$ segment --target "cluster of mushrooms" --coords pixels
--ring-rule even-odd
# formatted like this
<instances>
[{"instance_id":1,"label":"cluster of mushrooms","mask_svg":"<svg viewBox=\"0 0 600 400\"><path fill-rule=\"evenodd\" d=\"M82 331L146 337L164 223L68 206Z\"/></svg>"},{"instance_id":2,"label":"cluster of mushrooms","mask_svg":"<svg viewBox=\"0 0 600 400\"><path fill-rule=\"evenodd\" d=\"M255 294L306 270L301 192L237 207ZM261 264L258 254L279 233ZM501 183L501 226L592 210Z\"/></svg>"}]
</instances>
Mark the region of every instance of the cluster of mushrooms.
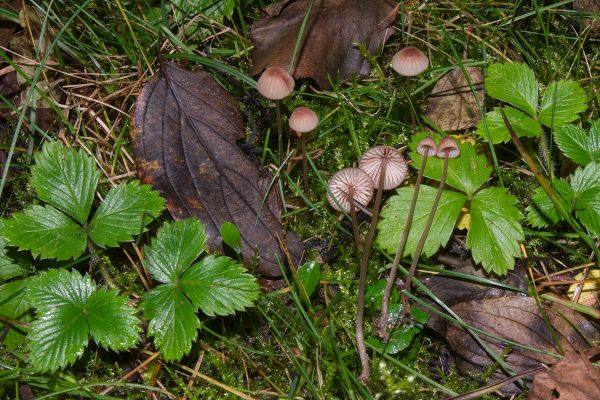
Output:
<instances>
[{"instance_id":1,"label":"cluster of mushrooms","mask_svg":"<svg viewBox=\"0 0 600 400\"><path fill-rule=\"evenodd\" d=\"M349 215L351 219L355 246L362 251L360 262L358 302L356 324L357 347L362 369L359 377L363 382L367 381L369 373L369 360L366 351L363 328L367 268L371 247L375 234L383 191L398 188L405 179L408 172L408 164L400 152L391 146L380 145L367 150L358 162L358 168L346 168L335 173L329 181L327 198L330 206ZM422 157L405 226L402 232L383 296L381 315L377 323L379 336L383 339L387 339L389 299L393 288L399 263L405 248L411 226L419 191L428 157L438 157L444 160L443 170L435 199L424 230L417 246L405 283L405 290L409 292L417 263L433 221L446 179L449 159L459 157L460 149L453 139L445 136L438 145L431 137L426 137L418 145L416 150ZM266 98L275 101L276 109L279 158L283 155L280 101L288 96L294 91L295 81L288 71L278 67L269 67L262 74L257 82L257 90ZM307 107L299 107L293 111L288 120L290 133L299 141L303 163L303 184L305 192L308 192L308 164L306 140L305 135L316 128L319 122L317 115ZM392 57L392 68L399 74L408 78L420 74L429 67L429 58L420 49L410 46L402 49ZM357 209L371 216L371 223L363 246L357 220ZM403 319L410 315L408 299L403 293ZM375 197L371 212L368 207L375 191Z\"/></svg>"}]
</instances>

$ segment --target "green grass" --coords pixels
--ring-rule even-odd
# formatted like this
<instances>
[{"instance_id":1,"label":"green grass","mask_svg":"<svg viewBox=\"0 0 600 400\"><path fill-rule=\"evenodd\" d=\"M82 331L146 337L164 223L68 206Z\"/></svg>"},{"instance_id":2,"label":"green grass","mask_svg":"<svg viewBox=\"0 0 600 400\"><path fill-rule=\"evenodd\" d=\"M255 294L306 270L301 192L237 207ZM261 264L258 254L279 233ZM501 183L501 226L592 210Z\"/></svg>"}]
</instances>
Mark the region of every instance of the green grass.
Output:
<instances>
[{"instance_id":1,"label":"green grass","mask_svg":"<svg viewBox=\"0 0 600 400\"><path fill-rule=\"evenodd\" d=\"M281 289L264 295L255 309L234 318L207 319L190 354L178 363L163 363L158 357L134 375L134 382L117 381L155 352L148 339L131 352L116 354L92 347L73 367L54 375L44 375L27 368L25 346L3 347L0 353L0 398L17 398L20 385L29 385L38 398L144 398L149 394L162 398L240 398L239 392L250 398L369 399L373 398L436 399L478 388L477 380L459 376L454 368L442 372L439 360L445 348L443 339L427 331L418 336L410 348L394 357L372 352L372 380L366 388L358 380L359 365L355 349L354 326L359 256L348 243L340 245L338 257L322 267L322 281L328 284L308 307L294 285L285 281ZM570 78L582 81L589 96L591 106L582 123L599 117L600 41L577 25L569 1L522 2L453 0L448 2L429 2L417 10L412 2L402 2L394 34L374 61L377 66L367 79L336 83L330 91L313 91L314 83L302 81L284 105L290 110L303 104L316 110L321 119L318 130L309 136L309 151L313 151L310 194L302 192L300 163L281 166L268 141L264 142L262 161L271 172L281 171L273 187L284 196L284 224L303 237L334 243L342 233L352 234L326 202L326 181L336 170L353 165L364 151L376 143L404 147L414 132L427 128L422 116L427 95L443 74L454 67L479 66L506 60L525 62L532 67L541 83ZM46 96L34 84L48 78L61 80L65 97L51 109L55 119L61 122L62 132L40 130L27 108L14 109L1 133L8 160L0 182L0 209L5 217L35 201L27 181L32 154L50 136L59 138L92 154L103 171L102 183L107 189L112 183L134 177L130 115L139 88L158 70L155 50L188 67L207 70L238 99L248 118L248 135L253 125L269 127L275 112L254 91L256 77L249 76L251 44L249 30L265 1L238 0L232 19L221 24L195 11L175 23L173 6L167 1L108 1L32 0L28 4L44 16L44 29L55 32L48 51L40 55L34 76L29 77L25 104L35 105L34 98ZM490 147L469 131L460 136L466 140L477 140L495 166L494 183L506 185L521 201L524 210L535 181L517 170L525 167L511 145ZM103 253L100 259L119 288L136 303L145 290L140 277L140 246L129 244ZM526 247L531 256L558 257L571 266L584 261L582 246L566 231L545 235L529 230ZM390 69L390 58L406 42L430 51L432 67L409 86ZM371 256L368 280L370 284L386 277L386 255L374 249ZM58 264L30 260L35 265L30 272ZM538 154L536 141L527 142L531 154ZM422 287L418 297L434 296ZM366 337L374 330L370 322L366 325ZM0 52L5 60L11 60L11 52ZM115 386L108 395L99 395L104 389ZM487 102L480 107L483 114L491 104ZM419 127L411 127L411 112ZM467 58L461 55L468 39ZM319 255L317 250L309 251L311 258ZM423 268L437 267L431 260ZM94 271L94 277L101 283L103 278ZM151 233L140 240L147 243Z\"/></svg>"}]
</instances>

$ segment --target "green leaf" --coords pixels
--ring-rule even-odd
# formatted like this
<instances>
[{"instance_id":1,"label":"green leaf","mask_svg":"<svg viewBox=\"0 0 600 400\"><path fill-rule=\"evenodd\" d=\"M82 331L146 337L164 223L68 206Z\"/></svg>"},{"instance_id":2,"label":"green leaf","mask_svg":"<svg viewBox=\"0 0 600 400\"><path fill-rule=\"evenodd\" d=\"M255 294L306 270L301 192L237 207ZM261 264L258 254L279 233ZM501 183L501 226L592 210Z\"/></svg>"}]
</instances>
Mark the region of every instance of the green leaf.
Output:
<instances>
[{"instance_id":1,"label":"green leaf","mask_svg":"<svg viewBox=\"0 0 600 400\"><path fill-rule=\"evenodd\" d=\"M209 316L220 315L229 315L251 306L260 293L260 288L253 276L247 273L244 267L228 257L209 255L186 270L179 281L179 285L196 308L200 309Z\"/></svg>"},{"instance_id":2,"label":"green leaf","mask_svg":"<svg viewBox=\"0 0 600 400\"><path fill-rule=\"evenodd\" d=\"M481 263L486 271L492 271L499 275L504 275L510 270L514 268L514 258L520 255L519 241L525 240L520 222L522 215L515 206L517 199L508 193L505 188L494 187L483 190L477 193L471 202L470 212L471 218L471 225L467 237L467 246L471 249L473 258L477 263Z\"/></svg>"},{"instance_id":3,"label":"green leaf","mask_svg":"<svg viewBox=\"0 0 600 400\"><path fill-rule=\"evenodd\" d=\"M387 354L397 354L409 347L413 340L415 335L421 331L418 327L411 325L406 325L394 330L389 337L387 344L386 351Z\"/></svg>"},{"instance_id":4,"label":"green leaf","mask_svg":"<svg viewBox=\"0 0 600 400\"><path fill-rule=\"evenodd\" d=\"M94 160L86 155L82 150L68 149L57 141L46 143L41 152L36 153L35 158L36 164L31 168L32 178L31 182L38 194L39 198L71 216L82 224L86 223L88 218L96 188L100 175L94 164Z\"/></svg>"},{"instance_id":5,"label":"green leaf","mask_svg":"<svg viewBox=\"0 0 600 400\"><path fill-rule=\"evenodd\" d=\"M384 291L387 284L387 279L383 280L380 280L368 286L367 286L365 294L366 298L366 304L369 310L374 312L378 312L381 308ZM394 290L391 293L389 303L392 304L396 303L399 300L400 296L398 291ZM390 264L385 267L390 268L392 264Z\"/></svg>"},{"instance_id":6,"label":"green leaf","mask_svg":"<svg viewBox=\"0 0 600 400\"><path fill-rule=\"evenodd\" d=\"M577 82L569 80L560 80L562 81L553 82L548 86L543 96L540 108L539 117L539 121L546 126L551 127L556 127L561 126L578 119L580 113L587 109L587 98L586 93L582 87Z\"/></svg>"},{"instance_id":7,"label":"green leaf","mask_svg":"<svg viewBox=\"0 0 600 400\"><path fill-rule=\"evenodd\" d=\"M176 282L178 278L200 255L206 248L206 238L204 228L198 219L187 219L164 224L158 232L156 238L152 241L152 245L145 247L145 266L152 275L154 279L162 283L171 282Z\"/></svg>"},{"instance_id":8,"label":"green leaf","mask_svg":"<svg viewBox=\"0 0 600 400\"><path fill-rule=\"evenodd\" d=\"M26 292L27 280L23 279L6 283L0 286L0 316L16 320L26 321L30 320L28 312L31 307L26 298ZM25 336L21 329L7 326L8 331L2 342L3 345L12 350L23 343ZM0 322L0 330L4 330L6 326Z\"/></svg>"},{"instance_id":9,"label":"green leaf","mask_svg":"<svg viewBox=\"0 0 600 400\"><path fill-rule=\"evenodd\" d=\"M5 221L1 233L8 241L10 245L17 246L21 249L30 250L35 258L39 255L43 258L55 258L62 260L79 257L85 251L87 235L80 225L64 214L51 206L44 206L34 205L23 212L14 214L12 218Z\"/></svg>"},{"instance_id":10,"label":"green leaf","mask_svg":"<svg viewBox=\"0 0 600 400\"><path fill-rule=\"evenodd\" d=\"M562 219L554 205L542 187L538 187L534 192L530 204L527 208L527 220L530 225L538 228L543 227L557 223ZM574 200L574 194L570 186L566 181L556 179L552 181L552 185L555 190L560 196L564 206L564 209L571 213L573 205Z\"/></svg>"},{"instance_id":11,"label":"green leaf","mask_svg":"<svg viewBox=\"0 0 600 400\"><path fill-rule=\"evenodd\" d=\"M201 13L212 20L222 23L224 18L231 18L235 9L236 4L235 0L172 0L175 7L175 11L176 21L183 22L183 20L188 14L192 12L195 14Z\"/></svg>"},{"instance_id":12,"label":"green leaf","mask_svg":"<svg viewBox=\"0 0 600 400\"><path fill-rule=\"evenodd\" d=\"M571 186L573 190L575 206L575 214L586 227L590 231L597 237L600 237L600 163L592 162L583 168L578 168L571 177Z\"/></svg>"},{"instance_id":13,"label":"green leaf","mask_svg":"<svg viewBox=\"0 0 600 400\"><path fill-rule=\"evenodd\" d=\"M0 280L8 280L23 274L23 271L20 266L15 263L12 258L8 256L6 246L6 242L4 238L0 235ZM0 232L4 226L4 221L0 220Z\"/></svg>"},{"instance_id":14,"label":"green leaf","mask_svg":"<svg viewBox=\"0 0 600 400\"><path fill-rule=\"evenodd\" d=\"M320 279L321 274L319 265L315 260L304 263L301 267L298 268L297 273L309 297L313 293L317 286Z\"/></svg>"},{"instance_id":15,"label":"green leaf","mask_svg":"<svg viewBox=\"0 0 600 400\"><path fill-rule=\"evenodd\" d=\"M96 244L102 247L117 247L119 242L124 242L133 240L132 236L143 232L144 227L160 214L164 207L164 199L148 185L140 185L138 181L134 181L127 184L123 184L111 189L93 217L89 227L89 236Z\"/></svg>"},{"instance_id":16,"label":"green leaf","mask_svg":"<svg viewBox=\"0 0 600 400\"><path fill-rule=\"evenodd\" d=\"M220 233L224 243L236 252L236 253L241 254L242 250L243 250L242 245L241 235L238 229L234 223L226 222L221 225L220 229Z\"/></svg>"},{"instance_id":17,"label":"green leaf","mask_svg":"<svg viewBox=\"0 0 600 400\"><path fill-rule=\"evenodd\" d=\"M510 134L505 124L500 111L501 108L494 108L494 110L487 113L485 119L480 122L477 127L477 134L487 141L486 126L493 144L509 142L511 139ZM519 137L537 137L541 134L542 130L540 123L521 111L510 107L505 107L504 111L511 125Z\"/></svg>"},{"instance_id":18,"label":"green leaf","mask_svg":"<svg viewBox=\"0 0 600 400\"><path fill-rule=\"evenodd\" d=\"M457 158L449 160L446 184L455 188L469 195L473 195L487 180L491 175L492 169L484 155L478 155L474 146L470 144L458 144L462 154ZM425 176L440 181L443 165L443 160L436 157L428 157L427 164L424 173ZM413 136L413 139L410 144L411 149L410 156L413 161L413 166L419 169L422 158L415 150L420 140L426 136L430 136L438 142L442 139L440 135L432 135L425 133L420 133Z\"/></svg>"},{"instance_id":19,"label":"green leaf","mask_svg":"<svg viewBox=\"0 0 600 400\"><path fill-rule=\"evenodd\" d=\"M134 316L135 310L127 304L127 300L111 290L98 289L88 276L82 277L78 272L59 269L41 273L29 279L27 297L36 310L37 317L31 324L27 338L30 351L30 361L35 368L44 371L53 371L66 366L81 356L88 342L89 333L96 338L101 346L117 350L128 348L136 342L139 329L137 320ZM131 337L135 332L135 338Z\"/></svg>"},{"instance_id":20,"label":"green leaf","mask_svg":"<svg viewBox=\"0 0 600 400\"><path fill-rule=\"evenodd\" d=\"M594 132L598 134L598 138L591 138L586 131L581 128L574 125L566 125L555 129L554 139L561 151L569 158L581 165L585 165L594 160L600 160L600 128Z\"/></svg>"},{"instance_id":21,"label":"green leaf","mask_svg":"<svg viewBox=\"0 0 600 400\"><path fill-rule=\"evenodd\" d=\"M118 295L116 291L102 288L90 294L87 304L87 308L89 331L96 343L106 349L119 350L124 350L134 346L137 342L141 331L138 320L135 315L135 309L129 305L126 298Z\"/></svg>"},{"instance_id":22,"label":"green leaf","mask_svg":"<svg viewBox=\"0 0 600 400\"><path fill-rule=\"evenodd\" d=\"M537 115L538 97L538 85L533 71L527 65L515 63L511 64L491 64L487 70L487 76L485 79L485 88L488 95L498 100L506 102L534 117Z\"/></svg>"},{"instance_id":23,"label":"green leaf","mask_svg":"<svg viewBox=\"0 0 600 400\"><path fill-rule=\"evenodd\" d=\"M407 216L411 198L414 188L410 187L403 187L397 190L397 194L389 198L386 207L382 210L378 226L379 232L377 239L378 245L386 251L392 254L396 252ZM441 246L445 246L451 235L462 207L467 199L466 195L444 190L442 194L433 222L430 232L426 240L423 252L425 256L432 256ZM425 185L421 185L413 219L405 250L403 255L413 255L430 213L438 189Z\"/></svg>"},{"instance_id":24,"label":"green leaf","mask_svg":"<svg viewBox=\"0 0 600 400\"><path fill-rule=\"evenodd\" d=\"M148 325L148 335L154 336L156 345L160 350L166 360L179 360L190 351L192 343L195 340L200 323L196 314L196 310L178 287L172 284L163 284L148 292L144 297L143 306L146 318L150 321Z\"/></svg>"}]
</instances>

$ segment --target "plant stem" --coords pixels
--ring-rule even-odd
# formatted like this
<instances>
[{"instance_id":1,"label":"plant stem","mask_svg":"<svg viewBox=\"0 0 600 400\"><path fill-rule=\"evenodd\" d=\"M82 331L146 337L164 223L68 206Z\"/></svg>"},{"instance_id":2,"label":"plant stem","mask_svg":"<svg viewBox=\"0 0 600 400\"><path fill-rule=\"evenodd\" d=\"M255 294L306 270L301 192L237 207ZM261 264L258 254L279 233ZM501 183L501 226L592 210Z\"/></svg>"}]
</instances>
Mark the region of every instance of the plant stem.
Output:
<instances>
[{"instance_id":1,"label":"plant stem","mask_svg":"<svg viewBox=\"0 0 600 400\"><path fill-rule=\"evenodd\" d=\"M309 193L308 176L308 168L307 147L305 135L306 134L300 134L300 135L302 158L303 185L305 194Z\"/></svg>"},{"instance_id":2,"label":"plant stem","mask_svg":"<svg viewBox=\"0 0 600 400\"><path fill-rule=\"evenodd\" d=\"M377 188L371 223L370 225L360 263L358 301L357 308L356 329L355 327L358 352L362 369L359 378L364 384L368 381L369 373L369 359L366 350L364 336L363 326L365 302L365 292L368 263L370 252L376 229L385 179L387 160L382 162Z\"/></svg>"},{"instance_id":3,"label":"plant stem","mask_svg":"<svg viewBox=\"0 0 600 400\"><path fill-rule=\"evenodd\" d=\"M389 304L389 299L393 288L399 264L406 245L416 206L416 202L418 197L418 193L423 179L423 174L429 153L429 149L428 148L422 158L409 209L406 222L400 239L399 245L394 258L382 299L382 306L379 324L378 336L381 338L387 338L387 329Z\"/></svg>"},{"instance_id":4,"label":"plant stem","mask_svg":"<svg viewBox=\"0 0 600 400\"><path fill-rule=\"evenodd\" d=\"M449 156L447 152L444 157L444 163L440 180L440 183L433 203L432 208L422 234L416 247L414 256L409 270L406 279L403 291L410 292L411 288L412 279L414 275L418 261L424 246L433 222L433 220L439 204L445 183L447 173ZM411 312L409 310L408 298L403 292L402 297L402 312L405 317Z\"/></svg>"},{"instance_id":5,"label":"plant stem","mask_svg":"<svg viewBox=\"0 0 600 400\"><path fill-rule=\"evenodd\" d=\"M276 115L277 121L278 143L278 156L281 160L285 158L282 158L283 152L282 133L281 118L280 101L276 99Z\"/></svg>"}]
</instances>

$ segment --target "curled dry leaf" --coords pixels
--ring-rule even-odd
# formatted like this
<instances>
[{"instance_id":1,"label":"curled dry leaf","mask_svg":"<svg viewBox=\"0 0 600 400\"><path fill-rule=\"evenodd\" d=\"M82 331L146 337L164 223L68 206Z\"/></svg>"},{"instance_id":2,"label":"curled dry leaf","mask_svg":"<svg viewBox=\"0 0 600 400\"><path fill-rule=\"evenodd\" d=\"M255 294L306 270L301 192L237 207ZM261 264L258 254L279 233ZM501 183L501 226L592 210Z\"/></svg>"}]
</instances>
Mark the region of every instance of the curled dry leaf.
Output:
<instances>
[{"instance_id":1,"label":"curled dry leaf","mask_svg":"<svg viewBox=\"0 0 600 400\"><path fill-rule=\"evenodd\" d=\"M322 88L329 88L329 79L347 79L355 75L366 76L370 71L370 65L361 55L355 44L361 43L372 53L379 53L392 32L390 25L396 20L397 4L390 0L316 0L314 4L303 34L292 75L296 77L310 77ZM310 0L285 0L264 9L265 16L254 24L251 31L252 39L255 49L252 55L253 67L250 73L258 74L266 68L275 66L287 69L292 57L303 19L311 2Z\"/></svg>"},{"instance_id":2,"label":"curled dry leaf","mask_svg":"<svg viewBox=\"0 0 600 400\"><path fill-rule=\"evenodd\" d=\"M236 142L245 136L243 121L236 101L216 83L210 74L201 71L193 72L185 70L170 62L162 65L161 70L144 88L137 100L133 120L136 132L135 149L140 180L153 186L166 198L169 211L174 218L198 217L205 224L209 248L214 249L221 247L220 226L225 222L233 222L240 231L243 244L243 257L249 263L257 252L261 258L257 272L265 277L277 277L282 274L276 259L285 260L280 251L278 240L284 240L294 263L299 261L303 250L300 241L292 234L286 234L280 221L280 206L275 192L267 193L271 178L259 164L240 150Z\"/></svg>"},{"instance_id":3,"label":"curled dry leaf","mask_svg":"<svg viewBox=\"0 0 600 400\"><path fill-rule=\"evenodd\" d=\"M480 69L475 67L467 67L465 70L477 97L474 94L465 75L461 69L454 69L442 77L435 85L429 98L427 110L427 116L441 129L445 131L456 131L470 128L478 124L481 118L481 114L477 105L477 101L482 106L484 102L484 78Z\"/></svg>"},{"instance_id":4,"label":"curled dry leaf","mask_svg":"<svg viewBox=\"0 0 600 400\"><path fill-rule=\"evenodd\" d=\"M600 399L600 370L591 363L586 354L569 353L559 362L554 365L550 370L539 373L535 375L532 390L528 398L530 400L545 400L550 399L573 400L595 400Z\"/></svg>"}]
</instances>

